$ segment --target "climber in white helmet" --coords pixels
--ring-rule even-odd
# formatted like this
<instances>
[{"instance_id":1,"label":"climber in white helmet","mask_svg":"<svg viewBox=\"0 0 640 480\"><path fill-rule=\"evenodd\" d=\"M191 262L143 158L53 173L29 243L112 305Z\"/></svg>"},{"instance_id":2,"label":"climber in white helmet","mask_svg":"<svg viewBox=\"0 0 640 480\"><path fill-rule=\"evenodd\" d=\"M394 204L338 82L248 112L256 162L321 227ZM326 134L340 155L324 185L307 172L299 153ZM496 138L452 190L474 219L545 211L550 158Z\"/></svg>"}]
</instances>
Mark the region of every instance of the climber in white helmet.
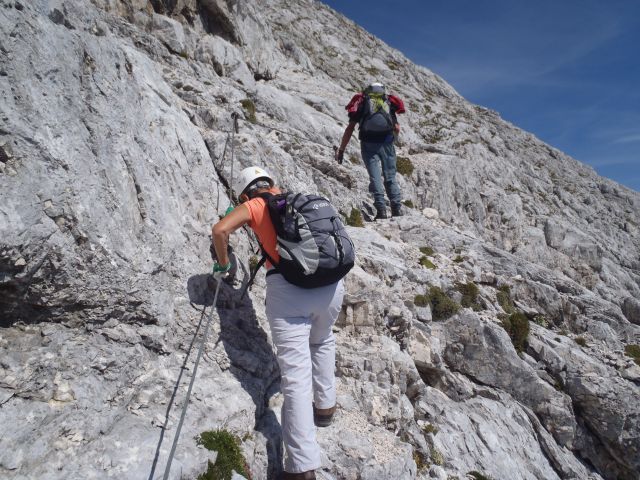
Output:
<instances>
[{"instance_id":1,"label":"climber in white helmet","mask_svg":"<svg viewBox=\"0 0 640 480\"><path fill-rule=\"evenodd\" d=\"M283 480L310 480L316 478L314 471L322 466L320 448L316 440L315 426L328 426L331 422L336 406L335 374L335 342L332 327L341 309L344 290L342 281L315 288L302 288L288 282L276 269L280 258L276 244L276 233L270 218L266 200L259 195L266 192L274 194L280 193L272 178L264 169L255 166L243 169L234 184L234 190L241 203L212 227L212 236L217 257L213 275L219 279L232 267L227 252L229 235L246 224L254 231L263 250L271 261L266 262L267 272L266 312L277 353L281 376L281 388L284 399L281 418L283 440L286 452L284 470L279 478Z\"/></svg>"}]
</instances>

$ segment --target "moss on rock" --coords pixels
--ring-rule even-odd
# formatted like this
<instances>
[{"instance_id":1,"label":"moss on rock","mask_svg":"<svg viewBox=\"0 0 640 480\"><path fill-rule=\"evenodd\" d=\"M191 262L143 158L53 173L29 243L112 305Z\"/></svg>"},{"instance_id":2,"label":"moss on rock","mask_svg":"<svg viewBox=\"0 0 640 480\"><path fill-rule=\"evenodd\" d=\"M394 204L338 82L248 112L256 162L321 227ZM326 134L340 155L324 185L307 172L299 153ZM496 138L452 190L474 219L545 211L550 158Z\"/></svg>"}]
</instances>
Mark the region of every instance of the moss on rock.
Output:
<instances>
[{"instance_id":1,"label":"moss on rock","mask_svg":"<svg viewBox=\"0 0 640 480\"><path fill-rule=\"evenodd\" d=\"M352 209L349 215L346 219L346 221L347 225L355 227L363 227L364 225L363 219L360 210L356 208L352 208Z\"/></svg>"},{"instance_id":2,"label":"moss on rock","mask_svg":"<svg viewBox=\"0 0 640 480\"><path fill-rule=\"evenodd\" d=\"M257 123L256 113L256 109L255 104L250 98L246 98L240 101L242 106L246 113L246 119L251 123Z\"/></svg>"},{"instance_id":3,"label":"moss on rock","mask_svg":"<svg viewBox=\"0 0 640 480\"><path fill-rule=\"evenodd\" d=\"M522 352L526 348L530 329L529 321L525 314L521 312L514 312L504 319L502 323L503 328L507 331L517 352Z\"/></svg>"},{"instance_id":4,"label":"moss on rock","mask_svg":"<svg viewBox=\"0 0 640 480\"><path fill-rule=\"evenodd\" d=\"M471 308L475 311L483 310L483 307L478 303L479 289L477 285L473 282L463 283L456 283L456 288L462 295L461 306L467 308Z\"/></svg>"},{"instance_id":5,"label":"moss on rock","mask_svg":"<svg viewBox=\"0 0 640 480\"><path fill-rule=\"evenodd\" d=\"M426 256L422 256L419 261L420 265L430 269L435 269L437 268L435 264Z\"/></svg>"},{"instance_id":6,"label":"moss on rock","mask_svg":"<svg viewBox=\"0 0 640 480\"><path fill-rule=\"evenodd\" d=\"M497 295L496 293L498 303L505 312L509 314L515 313L516 309L514 304L510 296L510 287L507 285L502 285L498 290Z\"/></svg>"},{"instance_id":7,"label":"moss on rock","mask_svg":"<svg viewBox=\"0 0 640 480\"><path fill-rule=\"evenodd\" d=\"M625 354L630 357L633 358L636 363L636 364L640 365L640 345L632 344L625 346Z\"/></svg>"},{"instance_id":8,"label":"moss on rock","mask_svg":"<svg viewBox=\"0 0 640 480\"><path fill-rule=\"evenodd\" d=\"M208 462L208 468L206 472L198 477L198 480L230 480L233 475L233 470L247 478L251 478L247 465L240 448L240 439L235 435L226 430L217 430L211 431L203 432L196 442L209 450L216 451L217 455L215 463Z\"/></svg>"},{"instance_id":9,"label":"moss on rock","mask_svg":"<svg viewBox=\"0 0 640 480\"><path fill-rule=\"evenodd\" d=\"M397 172L405 176L411 176L414 170L414 166L410 159L406 157L402 157L398 156L397 159L396 166Z\"/></svg>"},{"instance_id":10,"label":"moss on rock","mask_svg":"<svg viewBox=\"0 0 640 480\"><path fill-rule=\"evenodd\" d=\"M441 288L435 286L431 286L428 296L432 311L433 319L436 320L444 320L457 313L460 307L456 302L449 298Z\"/></svg>"}]
</instances>

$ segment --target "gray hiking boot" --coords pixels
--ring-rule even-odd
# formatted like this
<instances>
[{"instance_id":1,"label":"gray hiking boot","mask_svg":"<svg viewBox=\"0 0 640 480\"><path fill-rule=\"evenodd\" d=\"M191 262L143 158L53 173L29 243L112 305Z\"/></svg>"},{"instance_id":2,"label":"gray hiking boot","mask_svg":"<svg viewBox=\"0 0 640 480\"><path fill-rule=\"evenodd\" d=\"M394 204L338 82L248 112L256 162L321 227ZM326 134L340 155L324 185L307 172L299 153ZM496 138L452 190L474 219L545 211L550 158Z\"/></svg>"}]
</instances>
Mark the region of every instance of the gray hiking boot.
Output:
<instances>
[{"instance_id":1,"label":"gray hiking boot","mask_svg":"<svg viewBox=\"0 0 640 480\"><path fill-rule=\"evenodd\" d=\"M391 208L391 213L393 217L397 217L405 215L401 204L397 204L399 205L392 205Z\"/></svg>"},{"instance_id":2,"label":"gray hiking boot","mask_svg":"<svg viewBox=\"0 0 640 480\"><path fill-rule=\"evenodd\" d=\"M385 207L376 207L376 211L377 211L375 218L375 220L382 219L387 219L388 217Z\"/></svg>"}]
</instances>

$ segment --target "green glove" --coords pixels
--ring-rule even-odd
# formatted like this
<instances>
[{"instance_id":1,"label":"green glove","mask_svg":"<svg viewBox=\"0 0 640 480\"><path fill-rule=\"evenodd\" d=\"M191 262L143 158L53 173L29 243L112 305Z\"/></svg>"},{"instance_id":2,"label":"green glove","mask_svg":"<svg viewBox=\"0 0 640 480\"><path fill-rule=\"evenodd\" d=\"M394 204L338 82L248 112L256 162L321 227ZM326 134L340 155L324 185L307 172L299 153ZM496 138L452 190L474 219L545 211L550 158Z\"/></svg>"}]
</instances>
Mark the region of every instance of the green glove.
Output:
<instances>
[{"instance_id":1,"label":"green glove","mask_svg":"<svg viewBox=\"0 0 640 480\"><path fill-rule=\"evenodd\" d=\"M215 262L213 266L212 272L215 279L217 279L224 278L231 268L231 262L229 262L225 265L221 265L217 262Z\"/></svg>"},{"instance_id":2,"label":"green glove","mask_svg":"<svg viewBox=\"0 0 640 480\"><path fill-rule=\"evenodd\" d=\"M229 214L234 210L234 207L231 205L229 205L229 206L226 210L223 216L224 217L225 217Z\"/></svg>"}]
</instances>

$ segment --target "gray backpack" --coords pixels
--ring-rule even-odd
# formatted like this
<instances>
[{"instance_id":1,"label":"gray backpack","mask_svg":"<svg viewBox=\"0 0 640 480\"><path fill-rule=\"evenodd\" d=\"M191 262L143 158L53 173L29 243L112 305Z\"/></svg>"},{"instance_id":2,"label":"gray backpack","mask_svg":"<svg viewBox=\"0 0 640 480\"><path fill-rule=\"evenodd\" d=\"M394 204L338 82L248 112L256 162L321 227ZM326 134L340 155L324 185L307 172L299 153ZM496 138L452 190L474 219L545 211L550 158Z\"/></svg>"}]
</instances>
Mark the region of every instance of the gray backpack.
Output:
<instances>
[{"instance_id":1,"label":"gray backpack","mask_svg":"<svg viewBox=\"0 0 640 480\"><path fill-rule=\"evenodd\" d=\"M395 121L394 114L391 104L386 95L378 96L380 102L376 102L376 96L372 95L363 94L363 109L359 127L359 136L361 140L376 142L380 142L385 141L389 135L393 134Z\"/></svg>"},{"instance_id":2,"label":"gray backpack","mask_svg":"<svg viewBox=\"0 0 640 480\"><path fill-rule=\"evenodd\" d=\"M353 266L355 261L355 248L336 210L328 200L322 196L288 193L275 194L263 193L259 195L265 199L277 237L277 249L280 256L279 262L274 262L262 247L263 257L256 269L268 258L278 273L282 274L287 281L302 288L315 288L335 283L345 276Z\"/></svg>"}]
</instances>

